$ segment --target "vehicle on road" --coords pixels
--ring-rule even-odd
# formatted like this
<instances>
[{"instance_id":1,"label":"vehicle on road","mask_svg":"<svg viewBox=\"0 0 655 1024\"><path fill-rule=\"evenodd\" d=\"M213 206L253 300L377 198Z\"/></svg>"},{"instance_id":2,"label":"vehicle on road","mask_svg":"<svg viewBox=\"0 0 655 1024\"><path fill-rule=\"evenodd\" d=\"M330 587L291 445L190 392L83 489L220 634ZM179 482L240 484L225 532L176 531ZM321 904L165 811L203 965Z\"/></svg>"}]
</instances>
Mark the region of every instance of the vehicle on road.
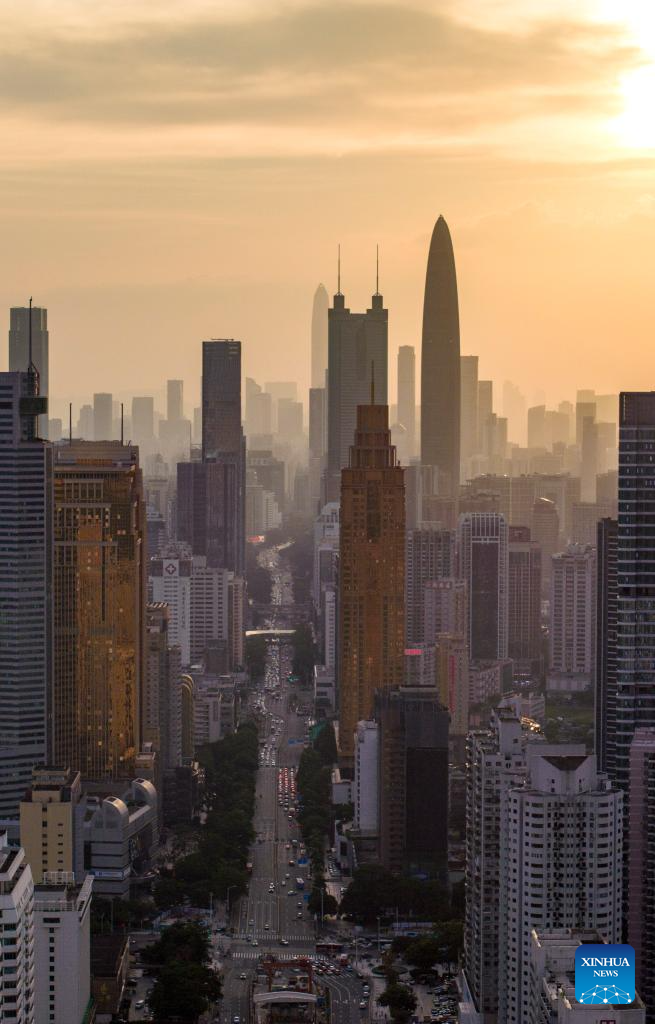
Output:
<instances>
[{"instance_id":1,"label":"vehicle on road","mask_svg":"<svg viewBox=\"0 0 655 1024\"><path fill-rule=\"evenodd\" d=\"M296 888L299 890L303 890L305 886L305 879L300 876L296 878Z\"/></svg>"},{"instance_id":2,"label":"vehicle on road","mask_svg":"<svg viewBox=\"0 0 655 1024\"><path fill-rule=\"evenodd\" d=\"M239 976L240 980L247 980L247 976L245 972L242 972Z\"/></svg>"},{"instance_id":3,"label":"vehicle on road","mask_svg":"<svg viewBox=\"0 0 655 1024\"><path fill-rule=\"evenodd\" d=\"M289 941L287 939L283 938L281 939L280 940L280 944L284 946L288 946L289 945Z\"/></svg>"}]
</instances>

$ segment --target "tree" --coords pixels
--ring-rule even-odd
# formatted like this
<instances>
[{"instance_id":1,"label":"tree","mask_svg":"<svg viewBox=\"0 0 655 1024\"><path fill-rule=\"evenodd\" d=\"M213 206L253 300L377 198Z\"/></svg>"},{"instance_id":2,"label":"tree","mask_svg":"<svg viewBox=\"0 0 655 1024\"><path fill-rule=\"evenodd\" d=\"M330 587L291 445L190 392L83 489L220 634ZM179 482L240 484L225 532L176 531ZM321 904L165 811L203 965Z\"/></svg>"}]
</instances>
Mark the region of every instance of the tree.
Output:
<instances>
[{"instance_id":1,"label":"tree","mask_svg":"<svg viewBox=\"0 0 655 1024\"><path fill-rule=\"evenodd\" d=\"M316 914L320 916L333 916L337 914L339 909L338 903L334 896L324 891L321 887L315 886L312 891L308 903L308 909L311 915Z\"/></svg>"},{"instance_id":2,"label":"tree","mask_svg":"<svg viewBox=\"0 0 655 1024\"><path fill-rule=\"evenodd\" d=\"M221 998L221 986L219 977L211 970L202 964L179 961L171 961L160 971L150 999L150 1004L156 1021L167 1021L174 1019L189 1023L196 1022L212 1003Z\"/></svg>"},{"instance_id":3,"label":"tree","mask_svg":"<svg viewBox=\"0 0 655 1024\"><path fill-rule=\"evenodd\" d=\"M246 638L246 648L245 652L246 664L247 669L252 680L257 681L263 678L265 673L267 650L266 639L262 636L251 636Z\"/></svg>"},{"instance_id":4,"label":"tree","mask_svg":"<svg viewBox=\"0 0 655 1024\"><path fill-rule=\"evenodd\" d=\"M312 679L314 667L316 660L316 653L311 626L307 623L302 623L295 630L292 638L293 654L293 673L306 683Z\"/></svg>"},{"instance_id":5,"label":"tree","mask_svg":"<svg viewBox=\"0 0 655 1024\"><path fill-rule=\"evenodd\" d=\"M315 750L319 755L324 765L332 766L337 762L338 756L336 740L333 724L326 721L317 735L313 745Z\"/></svg>"},{"instance_id":6,"label":"tree","mask_svg":"<svg viewBox=\"0 0 655 1024\"><path fill-rule=\"evenodd\" d=\"M165 929L158 940L141 951L144 962L160 965L184 961L199 965L206 964L209 959L209 942L207 930L194 923L182 923L178 922Z\"/></svg>"},{"instance_id":7,"label":"tree","mask_svg":"<svg viewBox=\"0 0 655 1024\"><path fill-rule=\"evenodd\" d=\"M441 958L441 950L442 944L436 937L429 936L413 940L407 947L404 956L407 963L415 967L419 973L425 974L429 972L432 968Z\"/></svg>"},{"instance_id":8,"label":"tree","mask_svg":"<svg viewBox=\"0 0 655 1024\"><path fill-rule=\"evenodd\" d=\"M385 990L377 1000L381 1006L389 1008L392 1019L396 1024L406 1024L410 1019L417 1005L417 1001L413 993L404 986L395 981L389 984Z\"/></svg>"}]
</instances>

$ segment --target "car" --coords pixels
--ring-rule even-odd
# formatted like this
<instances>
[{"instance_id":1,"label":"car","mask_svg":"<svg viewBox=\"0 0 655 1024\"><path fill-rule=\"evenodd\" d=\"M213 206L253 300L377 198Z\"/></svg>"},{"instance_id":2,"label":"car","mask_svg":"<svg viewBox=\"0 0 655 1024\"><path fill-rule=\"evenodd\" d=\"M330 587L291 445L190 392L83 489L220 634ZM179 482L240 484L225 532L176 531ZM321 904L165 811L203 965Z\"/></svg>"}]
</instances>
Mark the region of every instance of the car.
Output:
<instances>
[{"instance_id":1,"label":"car","mask_svg":"<svg viewBox=\"0 0 655 1024\"><path fill-rule=\"evenodd\" d=\"M240 980L246 980L247 978L247 976L245 972L241 972L241 973L239 976Z\"/></svg>"},{"instance_id":2,"label":"car","mask_svg":"<svg viewBox=\"0 0 655 1024\"><path fill-rule=\"evenodd\" d=\"M248 923L250 927L251 926L254 926L254 919L250 919Z\"/></svg>"},{"instance_id":3,"label":"car","mask_svg":"<svg viewBox=\"0 0 655 1024\"><path fill-rule=\"evenodd\" d=\"M368 1004L366 1000L362 999L359 1004L359 1008L362 1009L366 1009Z\"/></svg>"},{"instance_id":4,"label":"car","mask_svg":"<svg viewBox=\"0 0 655 1024\"><path fill-rule=\"evenodd\" d=\"M264 929L267 930L269 930L269 924L267 923L264 924Z\"/></svg>"},{"instance_id":5,"label":"car","mask_svg":"<svg viewBox=\"0 0 655 1024\"><path fill-rule=\"evenodd\" d=\"M283 938L281 939L280 940L280 944L283 946L287 946L289 945L289 941L287 939Z\"/></svg>"},{"instance_id":6,"label":"car","mask_svg":"<svg viewBox=\"0 0 655 1024\"><path fill-rule=\"evenodd\" d=\"M145 999L140 999L136 1001L135 1006L136 1009L142 1009L145 1005Z\"/></svg>"},{"instance_id":7,"label":"car","mask_svg":"<svg viewBox=\"0 0 655 1024\"><path fill-rule=\"evenodd\" d=\"M233 1024L240 1024L240 1016L238 1015L234 1015L233 1018Z\"/></svg>"},{"instance_id":8,"label":"car","mask_svg":"<svg viewBox=\"0 0 655 1024\"><path fill-rule=\"evenodd\" d=\"M253 938L252 942L252 946L258 947L258 940Z\"/></svg>"},{"instance_id":9,"label":"car","mask_svg":"<svg viewBox=\"0 0 655 1024\"><path fill-rule=\"evenodd\" d=\"M300 908L302 908L303 904L302 901L298 901L297 903L297 907Z\"/></svg>"},{"instance_id":10,"label":"car","mask_svg":"<svg viewBox=\"0 0 655 1024\"><path fill-rule=\"evenodd\" d=\"M302 911L298 911L296 915L297 919L302 919Z\"/></svg>"}]
</instances>

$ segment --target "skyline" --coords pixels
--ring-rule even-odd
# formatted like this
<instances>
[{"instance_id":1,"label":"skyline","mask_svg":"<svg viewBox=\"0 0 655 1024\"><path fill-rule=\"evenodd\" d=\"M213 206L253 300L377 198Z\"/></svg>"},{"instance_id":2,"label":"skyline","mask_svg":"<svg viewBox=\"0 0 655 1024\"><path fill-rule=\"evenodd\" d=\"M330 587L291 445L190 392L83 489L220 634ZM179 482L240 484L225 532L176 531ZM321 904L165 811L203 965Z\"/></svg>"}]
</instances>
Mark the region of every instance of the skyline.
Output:
<instances>
[{"instance_id":1,"label":"skyline","mask_svg":"<svg viewBox=\"0 0 655 1024\"><path fill-rule=\"evenodd\" d=\"M654 92L655 19L644 4L578 3L575 20L560 2L438 4L352 3L329 7L309 2L159 5L115 3L91 14L77 0L51 7L35 1L0 17L4 75L2 203L0 219L7 255L0 306L22 305L30 294L51 312L54 401L81 398L100 388L120 392L128 357L136 394L148 388L153 360L166 362L171 376L184 376L189 398L199 392L198 340L211 337L240 337L248 376L310 379L311 296L321 280L331 296L336 290L336 250L341 243L343 288L350 308L362 308L374 289L375 247L380 244L382 288L390 311L391 394L395 391L395 353L401 344L419 347L424 259L433 223L441 212L451 228L458 266L462 352L481 355L481 375L516 381L532 404L537 386L553 401L570 375L570 351L590 367L584 384L603 392L641 387L655 372L648 265L655 238L652 137L647 114ZM621 364L613 352L621 338ZM20 33L23 16L31 34Z\"/></svg>"}]
</instances>

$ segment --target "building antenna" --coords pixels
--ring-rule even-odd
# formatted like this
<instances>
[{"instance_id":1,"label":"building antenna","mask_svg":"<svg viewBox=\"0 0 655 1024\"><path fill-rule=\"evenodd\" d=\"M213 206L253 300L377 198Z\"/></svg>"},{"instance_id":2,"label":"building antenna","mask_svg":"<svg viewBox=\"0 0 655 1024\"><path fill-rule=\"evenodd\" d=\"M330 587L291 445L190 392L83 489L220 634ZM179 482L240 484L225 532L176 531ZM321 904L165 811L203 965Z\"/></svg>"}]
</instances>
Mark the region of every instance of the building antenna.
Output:
<instances>
[{"instance_id":1,"label":"building antenna","mask_svg":"<svg viewBox=\"0 0 655 1024\"><path fill-rule=\"evenodd\" d=\"M379 245L376 244L376 289L375 294L379 296Z\"/></svg>"},{"instance_id":2,"label":"building antenna","mask_svg":"<svg viewBox=\"0 0 655 1024\"><path fill-rule=\"evenodd\" d=\"M375 405L375 386L374 365L374 361L371 361L371 405Z\"/></svg>"},{"instance_id":3,"label":"building antenna","mask_svg":"<svg viewBox=\"0 0 655 1024\"><path fill-rule=\"evenodd\" d=\"M340 244L338 244L338 279L337 294L341 296L341 265L340 248Z\"/></svg>"},{"instance_id":4,"label":"building antenna","mask_svg":"<svg viewBox=\"0 0 655 1024\"><path fill-rule=\"evenodd\" d=\"M72 401L69 404L69 444L72 445Z\"/></svg>"},{"instance_id":5,"label":"building antenna","mask_svg":"<svg viewBox=\"0 0 655 1024\"><path fill-rule=\"evenodd\" d=\"M121 401L121 416L120 420L121 424L120 435L121 445L125 444L124 443L124 405Z\"/></svg>"}]
</instances>

